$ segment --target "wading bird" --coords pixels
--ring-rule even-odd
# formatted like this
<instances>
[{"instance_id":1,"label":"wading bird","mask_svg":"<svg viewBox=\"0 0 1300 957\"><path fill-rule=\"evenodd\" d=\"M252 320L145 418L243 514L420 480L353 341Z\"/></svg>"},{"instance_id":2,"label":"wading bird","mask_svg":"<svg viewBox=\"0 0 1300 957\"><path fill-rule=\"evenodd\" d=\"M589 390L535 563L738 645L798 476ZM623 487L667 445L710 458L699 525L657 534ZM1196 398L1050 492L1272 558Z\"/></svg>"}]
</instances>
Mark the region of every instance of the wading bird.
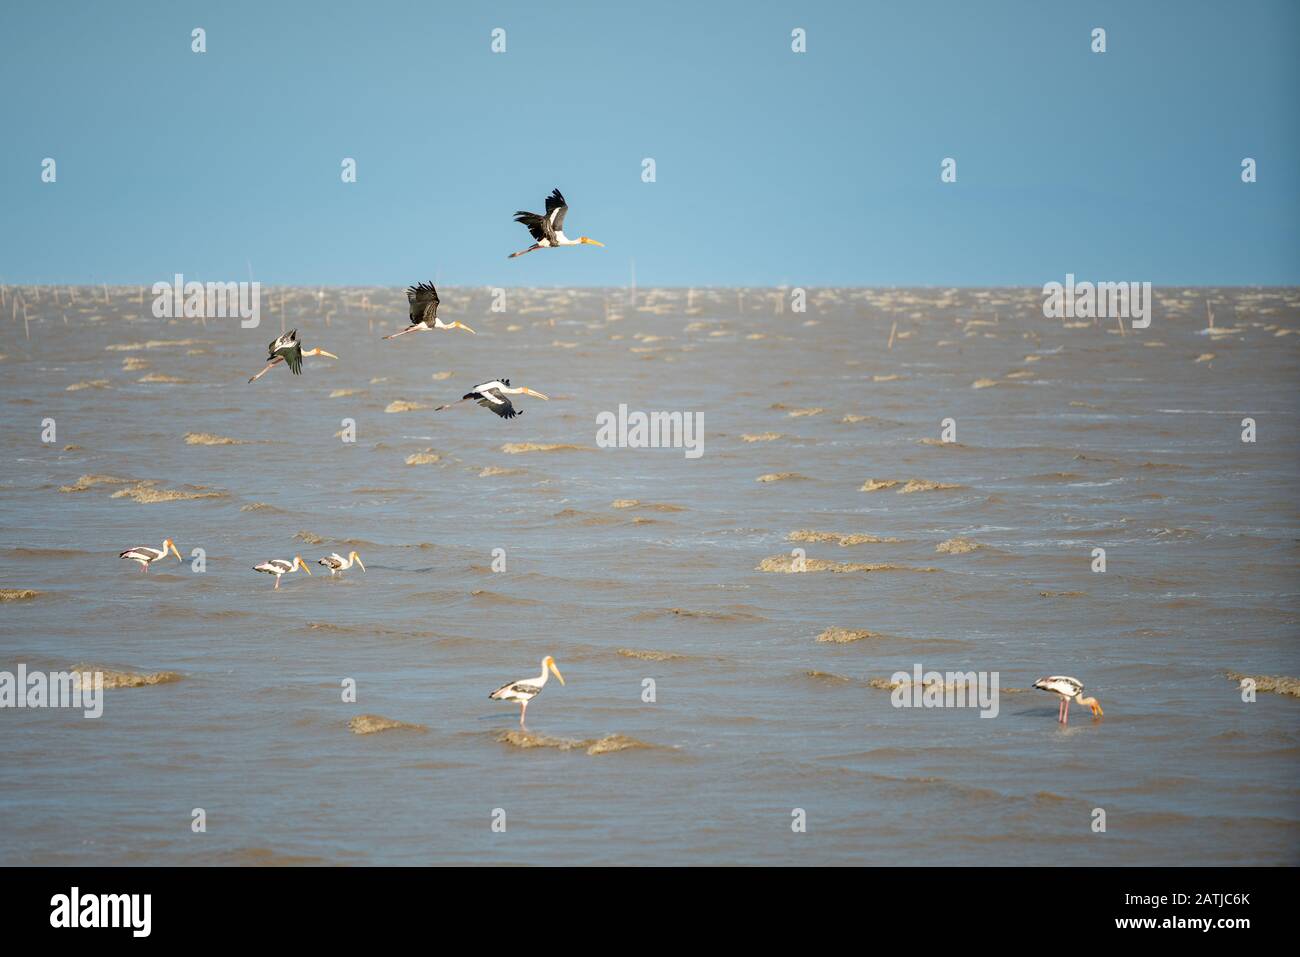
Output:
<instances>
[{"instance_id":1,"label":"wading bird","mask_svg":"<svg viewBox=\"0 0 1300 957\"><path fill-rule=\"evenodd\" d=\"M1083 685L1078 679L1067 676L1051 676L1036 680L1032 687L1057 694L1061 699L1058 712L1058 722L1068 725L1068 713L1070 702L1074 701L1091 709L1094 717L1101 716L1103 712L1096 698L1083 696Z\"/></svg>"},{"instance_id":2,"label":"wading bird","mask_svg":"<svg viewBox=\"0 0 1300 957\"><path fill-rule=\"evenodd\" d=\"M362 572L366 571L364 564L357 552L353 549L346 558L336 552L319 560L317 564L329 568L331 577L335 576L341 571L350 569L354 563L361 567Z\"/></svg>"},{"instance_id":3,"label":"wading bird","mask_svg":"<svg viewBox=\"0 0 1300 957\"><path fill-rule=\"evenodd\" d=\"M319 348L303 351L296 329L282 335L268 345L268 364L263 370L249 379L250 383L255 381L282 362L287 363L291 372L296 375L302 374L302 358L319 355L337 359L336 355Z\"/></svg>"},{"instance_id":4,"label":"wading bird","mask_svg":"<svg viewBox=\"0 0 1300 957\"><path fill-rule=\"evenodd\" d=\"M409 309L410 325L402 331L382 337L386 340L398 337L414 331L427 331L437 329L459 329L476 334L470 327L458 321L448 323L437 317L437 309L440 301L433 283L422 283L416 286L408 287L407 294Z\"/></svg>"},{"instance_id":5,"label":"wading bird","mask_svg":"<svg viewBox=\"0 0 1300 957\"><path fill-rule=\"evenodd\" d=\"M496 414L507 419L523 414L523 410L516 410L507 396L525 394L544 400L549 400L548 396L525 387L511 388L509 378L482 383L457 401L477 400L479 405L492 411ZM434 408L437 412L452 407L457 403L449 403Z\"/></svg>"},{"instance_id":6,"label":"wading bird","mask_svg":"<svg viewBox=\"0 0 1300 957\"><path fill-rule=\"evenodd\" d=\"M270 560L254 566L254 570L275 575L275 589L278 589L281 577L300 568L310 576L312 572L300 556L296 556L292 561L278 559Z\"/></svg>"},{"instance_id":7,"label":"wading bird","mask_svg":"<svg viewBox=\"0 0 1300 957\"><path fill-rule=\"evenodd\" d=\"M547 683L550 671L564 685L564 680L552 657L548 655L542 661L541 673L537 677L519 680L502 686L489 694L489 698L496 700L518 701L521 705L520 728L524 728L525 715L528 702L539 694Z\"/></svg>"},{"instance_id":8,"label":"wading bird","mask_svg":"<svg viewBox=\"0 0 1300 957\"><path fill-rule=\"evenodd\" d=\"M514 220L527 228L535 241L533 245L523 250L510 254L509 258L514 258L535 250L540 249L587 244L603 247L604 244L583 235L575 239L568 239L563 232L563 223L568 208L565 200L557 187L545 201L546 214L542 215L520 210L516 212Z\"/></svg>"},{"instance_id":9,"label":"wading bird","mask_svg":"<svg viewBox=\"0 0 1300 957\"><path fill-rule=\"evenodd\" d=\"M166 538L161 548L156 549L146 546L136 546L120 553L120 558L132 560L140 564L143 572L147 573L149 565L166 557L169 551L177 556L178 562L183 561L172 539Z\"/></svg>"}]
</instances>

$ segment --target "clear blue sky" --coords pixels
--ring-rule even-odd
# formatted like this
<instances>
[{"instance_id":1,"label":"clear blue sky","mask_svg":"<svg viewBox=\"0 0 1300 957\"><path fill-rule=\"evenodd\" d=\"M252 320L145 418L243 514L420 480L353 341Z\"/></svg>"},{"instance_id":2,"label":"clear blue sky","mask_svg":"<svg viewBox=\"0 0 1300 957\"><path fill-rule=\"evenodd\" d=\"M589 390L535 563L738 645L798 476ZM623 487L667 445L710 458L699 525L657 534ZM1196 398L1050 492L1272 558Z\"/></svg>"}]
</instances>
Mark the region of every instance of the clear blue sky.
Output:
<instances>
[{"instance_id":1,"label":"clear blue sky","mask_svg":"<svg viewBox=\"0 0 1300 957\"><path fill-rule=\"evenodd\" d=\"M177 2L4 2L1 7L0 281L149 283L179 272L203 280L255 278L269 283L401 285L425 277L456 285L624 285L633 258L640 285L1038 285L1072 271L1082 278L1186 284L1300 283L1300 65L1300 5L1295 0L1222 2L865 2L611 2ZM505 260L528 242L512 211L537 208L555 185L570 200L569 229L608 244ZM1259 182L1245 186L1238 175L1243 156L1257 159ZM1089 52L1092 27L1107 28L1108 53ZM940 161L957 158L958 183L940 184ZM341 158L357 158L358 183L340 182ZM191 53L190 30L206 28L208 53ZM792 28L807 29L808 53L790 52ZM58 183L40 183L40 162L56 158ZM507 30L507 53L490 53L492 28ZM641 158L656 159L658 182L641 182Z\"/></svg>"}]
</instances>

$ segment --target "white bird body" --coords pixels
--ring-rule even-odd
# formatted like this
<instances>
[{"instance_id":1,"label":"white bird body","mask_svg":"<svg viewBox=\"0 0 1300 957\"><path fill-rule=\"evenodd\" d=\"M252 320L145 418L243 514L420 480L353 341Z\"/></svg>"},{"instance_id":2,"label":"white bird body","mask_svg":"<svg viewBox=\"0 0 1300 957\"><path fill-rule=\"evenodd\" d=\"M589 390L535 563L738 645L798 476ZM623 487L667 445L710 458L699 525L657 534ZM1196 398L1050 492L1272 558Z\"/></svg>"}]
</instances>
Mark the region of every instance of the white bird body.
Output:
<instances>
[{"instance_id":1,"label":"white bird body","mask_svg":"<svg viewBox=\"0 0 1300 957\"><path fill-rule=\"evenodd\" d=\"M563 677L556 666L554 659L548 655L542 661L540 674L536 677L521 679L503 685L489 694L490 699L517 702L521 704L520 728L524 728L524 719L528 703L542 691L548 681L549 673L553 672L562 685L566 684Z\"/></svg>"},{"instance_id":2,"label":"white bird body","mask_svg":"<svg viewBox=\"0 0 1300 957\"><path fill-rule=\"evenodd\" d=\"M319 560L317 564L330 568L331 578L341 571L349 569L355 564L360 566L361 570L365 572L365 567L358 553L353 549L346 558L336 552Z\"/></svg>"},{"instance_id":3,"label":"white bird body","mask_svg":"<svg viewBox=\"0 0 1300 957\"><path fill-rule=\"evenodd\" d=\"M119 557L137 562L146 574L149 565L166 557L169 551L177 556L178 562L182 560L173 541L169 538L164 541L161 548L156 549L148 546L136 546L120 553Z\"/></svg>"},{"instance_id":4,"label":"white bird body","mask_svg":"<svg viewBox=\"0 0 1300 957\"><path fill-rule=\"evenodd\" d=\"M1034 682L1033 687L1056 694L1061 698L1058 713L1058 722L1068 725L1068 714L1069 706L1072 701L1084 706L1091 708L1094 716L1100 716L1104 713L1095 698L1083 696L1084 684L1075 677L1058 675L1041 678Z\"/></svg>"},{"instance_id":5,"label":"white bird body","mask_svg":"<svg viewBox=\"0 0 1300 957\"><path fill-rule=\"evenodd\" d=\"M279 587L280 579L283 575L294 572L300 568L310 576L310 570L300 556L295 556L294 560L273 559L254 566L254 570L275 575L275 590Z\"/></svg>"}]
</instances>

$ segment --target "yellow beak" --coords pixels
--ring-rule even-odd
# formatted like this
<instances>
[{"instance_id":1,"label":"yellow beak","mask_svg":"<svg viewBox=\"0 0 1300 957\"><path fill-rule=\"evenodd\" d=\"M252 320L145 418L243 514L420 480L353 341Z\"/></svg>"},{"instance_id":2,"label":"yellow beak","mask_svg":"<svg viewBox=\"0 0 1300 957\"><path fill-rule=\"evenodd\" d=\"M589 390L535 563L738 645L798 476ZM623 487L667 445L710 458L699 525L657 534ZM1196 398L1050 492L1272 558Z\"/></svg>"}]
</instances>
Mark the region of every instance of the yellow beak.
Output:
<instances>
[{"instance_id":1,"label":"yellow beak","mask_svg":"<svg viewBox=\"0 0 1300 957\"><path fill-rule=\"evenodd\" d=\"M301 567L309 576L312 574L309 567L307 565L301 558L300 556L295 556L295 560L299 567Z\"/></svg>"},{"instance_id":2,"label":"yellow beak","mask_svg":"<svg viewBox=\"0 0 1300 957\"><path fill-rule=\"evenodd\" d=\"M359 565L363 572L366 570L364 564L359 555L354 554L354 558L357 564Z\"/></svg>"},{"instance_id":3,"label":"yellow beak","mask_svg":"<svg viewBox=\"0 0 1300 957\"><path fill-rule=\"evenodd\" d=\"M565 685L565 680L553 661L549 666L551 671L560 682L562 686Z\"/></svg>"},{"instance_id":4,"label":"yellow beak","mask_svg":"<svg viewBox=\"0 0 1300 957\"><path fill-rule=\"evenodd\" d=\"M581 237L581 243L588 244L604 248L604 244L595 240L586 237Z\"/></svg>"},{"instance_id":5,"label":"yellow beak","mask_svg":"<svg viewBox=\"0 0 1300 957\"><path fill-rule=\"evenodd\" d=\"M172 552L177 556L178 562L183 562L183 559L174 543L171 543L170 547Z\"/></svg>"},{"instance_id":6,"label":"yellow beak","mask_svg":"<svg viewBox=\"0 0 1300 957\"><path fill-rule=\"evenodd\" d=\"M525 387L521 390L526 394L544 400L549 400L548 396Z\"/></svg>"},{"instance_id":7,"label":"yellow beak","mask_svg":"<svg viewBox=\"0 0 1300 957\"><path fill-rule=\"evenodd\" d=\"M466 325L458 321L454 321L452 324L453 327L461 329L471 333L472 334L476 334L475 331Z\"/></svg>"}]
</instances>

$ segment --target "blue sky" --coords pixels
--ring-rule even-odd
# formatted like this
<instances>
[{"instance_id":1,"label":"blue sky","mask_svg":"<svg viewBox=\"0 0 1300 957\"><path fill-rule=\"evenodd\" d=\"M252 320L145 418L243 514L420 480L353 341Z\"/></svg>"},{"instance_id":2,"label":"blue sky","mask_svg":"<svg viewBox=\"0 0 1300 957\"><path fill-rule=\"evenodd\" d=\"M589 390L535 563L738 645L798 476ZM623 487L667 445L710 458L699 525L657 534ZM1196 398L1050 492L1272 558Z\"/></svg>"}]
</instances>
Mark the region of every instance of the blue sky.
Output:
<instances>
[{"instance_id":1,"label":"blue sky","mask_svg":"<svg viewBox=\"0 0 1300 957\"><path fill-rule=\"evenodd\" d=\"M269 283L401 285L427 277L452 285L624 285L633 259L640 285L1038 285L1072 271L1081 278L1180 284L1291 284L1300 281L1300 67L1294 54L1300 8L1293 0L1232 2L671 2L268 3L264 2L5 2L0 9L0 97L4 147L0 152L0 281L148 283L179 273L206 280L255 278ZM570 200L569 234L585 233L608 245L505 258L529 242L512 211L537 208L554 185ZM358 160L358 183L340 182L342 158ZM1089 32L1106 28L1108 52L1090 53ZM1256 158L1259 182L1241 183L1240 161ZM957 159L957 183L940 183L942 158ZM790 52L792 28L807 29L807 53ZM57 183L40 182L42 158L57 159ZM206 29L208 53L191 53L190 31ZM492 28L506 29L507 53L490 52ZM642 158L656 159L657 183L641 182Z\"/></svg>"}]
</instances>

